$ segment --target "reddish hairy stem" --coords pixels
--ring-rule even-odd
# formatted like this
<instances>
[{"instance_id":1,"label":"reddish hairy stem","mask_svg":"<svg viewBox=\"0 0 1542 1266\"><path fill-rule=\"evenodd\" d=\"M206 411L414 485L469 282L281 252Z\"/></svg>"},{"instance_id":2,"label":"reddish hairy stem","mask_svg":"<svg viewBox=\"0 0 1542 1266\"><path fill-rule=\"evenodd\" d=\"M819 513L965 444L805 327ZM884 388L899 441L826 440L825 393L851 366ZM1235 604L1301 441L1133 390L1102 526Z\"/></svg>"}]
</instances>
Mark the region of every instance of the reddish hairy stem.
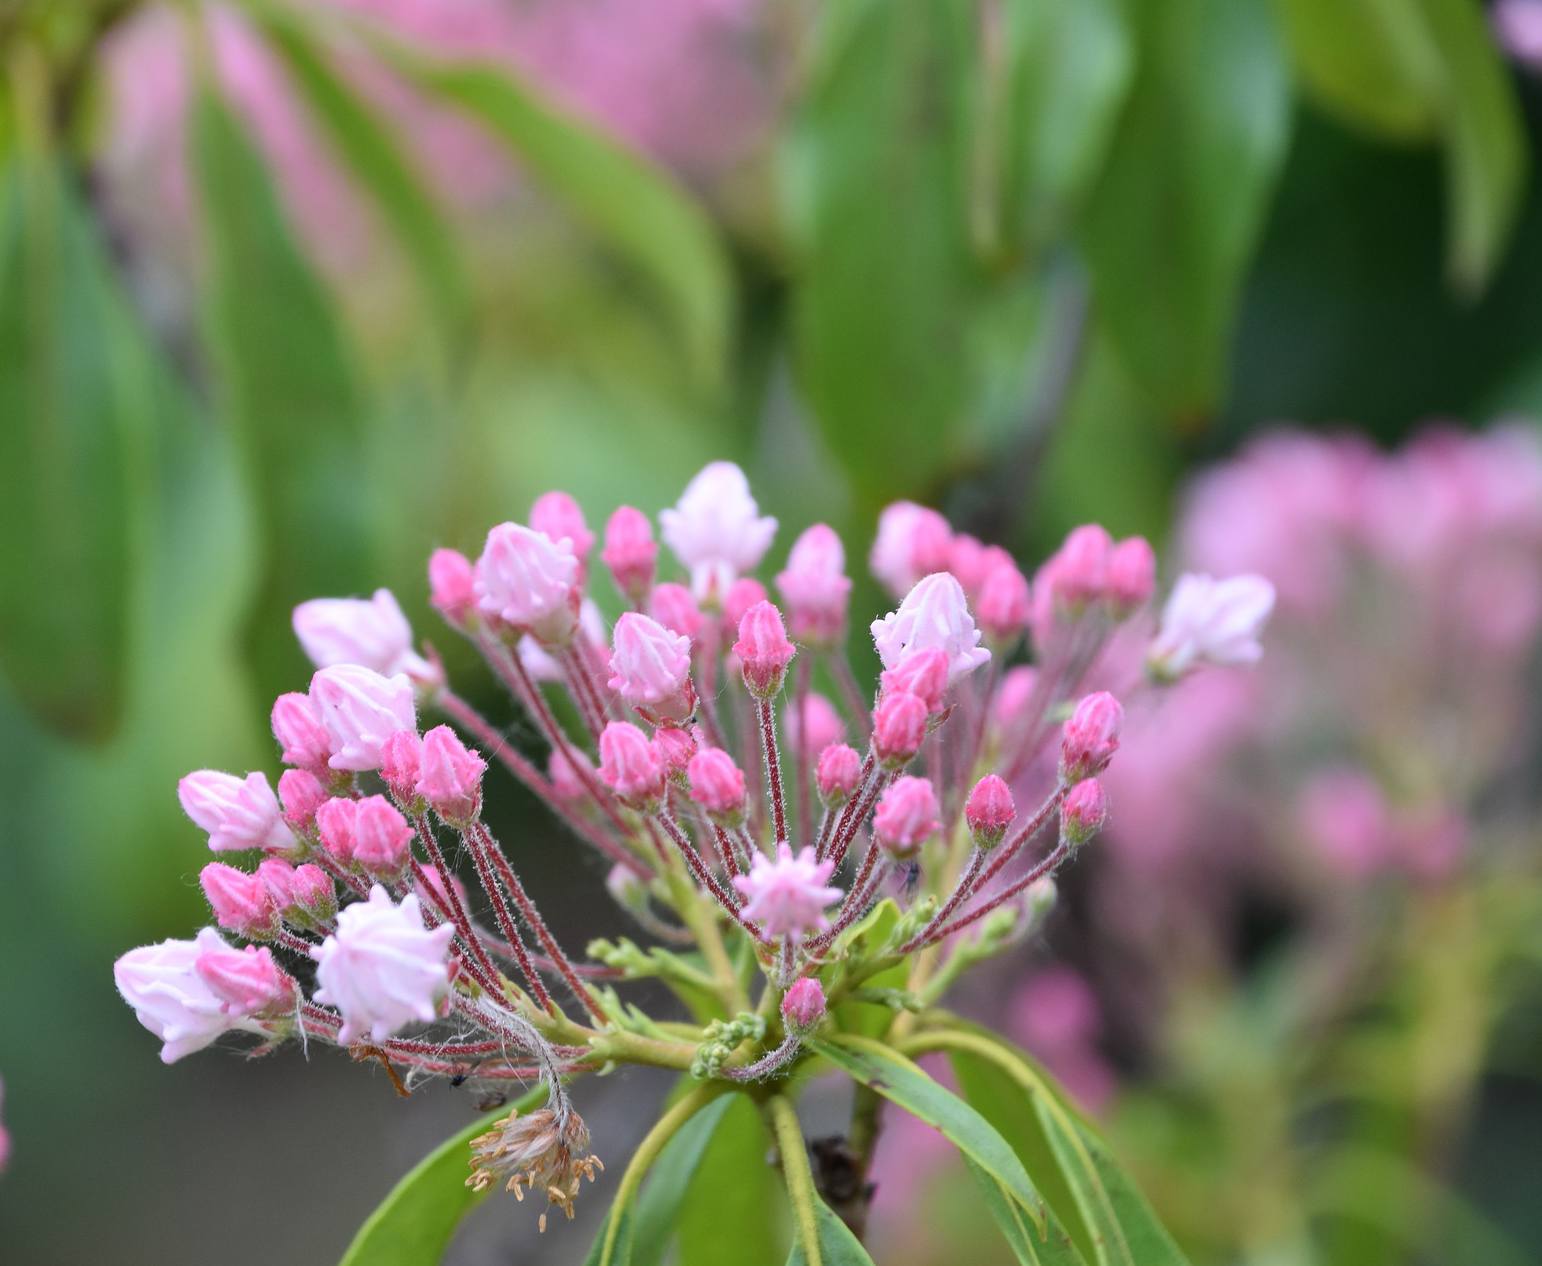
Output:
<instances>
[{"instance_id":1,"label":"reddish hairy stem","mask_svg":"<svg viewBox=\"0 0 1542 1266\"><path fill-rule=\"evenodd\" d=\"M828 652L827 659L838 689L864 740L871 736L871 725L868 704L853 673L846 652L842 649Z\"/></svg>"},{"instance_id":2,"label":"reddish hairy stem","mask_svg":"<svg viewBox=\"0 0 1542 1266\"><path fill-rule=\"evenodd\" d=\"M830 855L838 869L867 816L872 810L882 792L894 775L891 771L879 770L867 791L861 806L839 833Z\"/></svg>"},{"instance_id":3,"label":"reddish hairy stem","mask_svg":"<svg viewBox=\"0 0 1542 1266\"><path fill-rule=\"evenodd\" d=\"M1069 841L1062 838L1053 851L1031 869L1028 873L977 908L931 933L927 943L938 942L965 928L1024 891L1035 882L1054 871L1073 851Z\"/></svg>"},{"instance_id":4,"label":"reddish hairy stem","mask_svg":"<svg viewBox=\"0 0 1542 1266\"><path fill-rule=\"evenodd\" d=\"M420 864L415 857L409 857L410 872L417 885L435 908L440 911L456 930L458 941L463 945L463 960L468 971L481 988L501 997L502 989L498 982L501 975L478 937L462 904L446 859L425 814L413 814L414 826L442 881L437 886L429 882Z\"/></svg>"},{"instance_id":5,"label":"reddish hairy stem","mask_svg":"<svg viewBox=\"0 0 1542 1266\"><path fill-rule=\"evenodd\" d=\"M794 756L798 788L798 827L800 844L806 844L812 837L812 809L811 805L807 707L811 682L812 660L805 654L799 661L796 681L794 707L799 720Z\"/></svg>"},{"instance_id":6,"label":"reddish hairy stem","mask_svg":"<svg viewBox=\"0 0 1542 1266\"><path fill-rule=\"evenodd\" d=\"M733 900L710 872L699 852L680 826L666 813L662 812L657 816L660 824L682 854L692 872L700 883L709 891L727 913L758 943L771 944L771 940L746 920Z\"/></svg>"},{"instance_id":7,"label":"reddish hairy stem","mask_svg":"<svg viewBox=\"0 0 1542 1266\"><path fill-rule=\"evenodd\" d=\"M972 891L981 891L1012 859L1031 838L1038 833L1057 810L1069 790L1069 786L1061 782L1030 819L1006 845L999 847L997 854L981 875L974 881Z\"/></svg>"},{"instance_id":8,"label":"reddish hairy stem","mask_svg":"<svg viewBox=\"0 0 1542 1266\"><path fill-rule=\"evenodd\" d=\"M872 774L876 763L875 755L870 749L861 769L857 786L851 797L837 815L838 819L835 825L833 838L838 840L849 824L867 788L868 781ZM828 849L824 855L828 856Z\"/></svg>"},{"instance_id":9,"label":"reddish hairy stem","mask_svg":"<svg viewBox=\"0 0 1542 1266\"><path fill-rule=\"evenodd\" d=\"M538 1004L547 1011L557 1011L555 1004L534 966L501 890L490 860L482 848L478 847L480 840L468 831L462 831L461 837L468 847L482 887L492 905L496 923L513 953L514 960L527 981Z\"/></svg>"},{"instance_id":10,"label":"reddish hairy stem","mask_svg":"<svg viewBox=\"0 0 1542 1266\"><path fill-rule=\"evenodd\" d=\"M779 844L788 840L786 828L786 814L779 755L774 726L774 709L770 699L756 699L756 706L759 719L760 737L768 784L773 818L774 840Z\"/></svg>"},{"instance_id":11,"label":"reddish hairy stem","mask_svg":"<svg viewBox=\"0 0 1542 1266\"><path fill-rule=\"evenodd\" d=\"M948 919L973 889L975 880L984 862L985 855L977 846L972 853L968 865L956 884L952 893L924 928L906 942L897 952L903 955L907 955L925 944L930 935Z\"/></svg>"}]
</instances>

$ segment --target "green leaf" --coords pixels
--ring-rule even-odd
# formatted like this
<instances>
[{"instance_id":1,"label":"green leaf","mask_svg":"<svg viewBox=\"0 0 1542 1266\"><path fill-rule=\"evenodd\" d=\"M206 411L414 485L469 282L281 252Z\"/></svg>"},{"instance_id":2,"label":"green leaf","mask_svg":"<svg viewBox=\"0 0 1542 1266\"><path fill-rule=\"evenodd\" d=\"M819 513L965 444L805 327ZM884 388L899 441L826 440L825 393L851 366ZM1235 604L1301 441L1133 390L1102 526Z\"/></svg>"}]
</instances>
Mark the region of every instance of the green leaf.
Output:
<instances>
[{"instance_id":1,"label":"green leaf","mask_svg":"<svg viewBox=\"0 0 1542 1266\"><path fill-rule=\"evenodd\" d=\"M1286 147L1291 106L1285 64L1266 0L1169 0L1130 7L1138 34L1138 71L1102 174L1083 219L1080 240L1091 272L1098 314L1132 373L1165 410L1181 417L1202 416L1213 408L1219 394L1240 285L1256 244Z\"/></svg>"},{"instance_id":2,"label":"green leaf","mask_svg":"<svg viewBox=\"0 0 1542 1266\"><path fill-rule=\"evenodd\" d=\"M464 1184L469 1172L469 1142L492 1126L486 1118L473 1121L427 1156L399 1182L359 1230L340 1261L340 1266L429 1266L440 1261L463 1217L488 1194L474 1191ZM517 1100L512 1110L524 1113L544 1102L546 1090L539 1086Z\"/></svg>"},{"instance_id":3,"label":"green leaf","mask_svg":"<svg viewBox=\"0 0 1542 1266\"><path fill-rule=\"evenodd\" d=\"M263 6L254 15L281 56L310 109L326 131L351 174L365 188L407 256L448 338L462 333L468 307L466 278L454 237L414 167L371 106L329 65L326 54L314 44L304 24L292 12Z\"/></svg>"},{"instance_id":4,"label":"green leaf","mask_svg":"<svg viewBox=\"0 0 1542 1266\"><path fill-rule=\"evenodd\" d=\"M732 324L730 273L723 245L706 213L665 171L641 156L551 106L507 69L490 65L434 61L376 35L369 42L392 66L424 91L480 122L518 158L545 190L583 222L643 282L674 329L699 383L715 391L723 382Z\"/></svg>"},{"instance_id":5,"label":"green leaf","mask_svg":"<svg viewBox=\"0 0 1542 1266\"><path fill-rule=\"evenodd\" d=\"M822 1266L872 1266L872 1260L860 1242L840 1218L823 1201L816 1198L813 1205L818 1233L818 1245ZM785 1266L808 1266L808 1259L801 1245L795 1242Z\"/></svg>"},{"instance_id":6,"label":"green leaf","mask_svg":"<svg viewBox=\"0 0 1542 1266\"><path fill-rule=\"evenodd\" d=\"M0 441L0 468L7 473L0 556L0 661L21 701L49 726L72 739L106 740L118 723L124 702L130 607L137 578L137 501L144 475L145 450L153 423L146 390L150 353L121 302L93 227L54 156L36 153L16 155L0 175Z\"/></svg>"},{"instance_id":7,"label":"green leaf","mask_svg":"<svg viewBox=\"0 0 1542 1266\"><path fill-rule=\"evenodd\" d=\"M891 939L902 914L893 899L885 898L842 937L837 949L842 956L849 955L857 961L880 952ZM894 1009L881 1003L860 999L845 998L835 1006L835 1016L838 1030L876 1038L889 1027L895 1016ZM864 986L870 994L875 990L903 988L908 976L908 966L901 962L867 979Z\"/></svg>"},{"instance_id":8,"label":"green leaf","mask_svg":"<svg viewBox=\"0 0 1542 1266\"><path fill-rule=\"evenodd\" d=\"M913 1062L868 1039L846 1035L828 1040L810 1040L809 1047L852 1077L938 1130L995 1180L1027 1214L1041 1235L1045 1230L1045 1206L1017 1155L992 1125L972 1107L933 1080Z\"/></svg>"},{"instance_id":9,"label":"green leaf","mask_svg":"<svg viewBox=\"0 0 1542 1266\"><path fill-rule=\"evenodd\" d=\"M1070 1236L1052 1219L1048 1220L1046 1234L1041 1238L1035 1233L1019 1207L997 1179L966 1157L965 1164L980 1190L989 1211L1021 1266L1082 1266L1084 1259Z\"/></svg>"},{"instance_id":10,"label":"green leaf","mask_svg":"<svg viewBox=\"0 0 1542 1266\"><path fill-rule=\"evenodd\" d=\"M206 329L216 376L217 401L236 435L255 496L269 560L262 597L252 620L264 633L251 646L265 685L275 690L293 678L304 662L294 647L270 634L296 601L319 594L353 592L373 570L369 540L370 485L363 473L362 401L349 350L330 299L291 236L262 161L243 127L204 81L193 105L192 148L208 248Z\"/></svg>"},{"instance_id":11,"label":"green leaf","mask_svg":"<svg viewBox=\"0 0 1542 1266\"><path fill-rule=\"evenodd\" d=\"M1128 28L1118 0L1039 0L1033 3L1007 5L1003 13L1007 68L1001 89L1003 113L1003 220L1009 238L1042 247L1068 226L1100 167L1132 75L1133 57Z\"/></svg>"},{"instance_id":12,"label":"green leaf","mask_svg":"<svg viewBox=\"0 0 1542 1266\"><path fill-rule=\"evenodd\" d=\"M724 1244L732 1244L734 1266L783 1266L787 1242L783 1224L785 1201L774 1170L768 1162L770 1143L761 1115L746 1095L727 1096L729 1105L692 1180L678 1220L678 1266L722 1266Z\"/></svg>"},{"instance_id":13,"label":"green leaf","mask_svg":"<svg viewBox=\"0 0 1542 1266\"><path fill-rule=\"evenodd\" d=\"M952 448L950 438L971 413L973 322L985 291L971 226L969 85L977 71L978 49L962 8L948 0L854 0L828 7L814 34L810 82L783 160L796 248L792 314L793 362L822 438L861 494L871 499L925 489Z\"/></svg>"}]
</instances>

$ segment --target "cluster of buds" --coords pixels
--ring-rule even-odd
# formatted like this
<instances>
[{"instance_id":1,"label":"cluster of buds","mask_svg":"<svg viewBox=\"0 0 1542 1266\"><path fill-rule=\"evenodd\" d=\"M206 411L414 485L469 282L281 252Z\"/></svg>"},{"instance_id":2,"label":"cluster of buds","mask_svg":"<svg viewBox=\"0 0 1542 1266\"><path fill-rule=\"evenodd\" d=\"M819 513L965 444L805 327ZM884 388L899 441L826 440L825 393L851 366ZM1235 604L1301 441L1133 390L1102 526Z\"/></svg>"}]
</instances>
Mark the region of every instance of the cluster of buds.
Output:
<instances>
[{"instance_id":1,"label":"cluster of buds","mask_svg":"<svg viewBox=\"0 0 1542 1266\"><path fill-rule=\"evenodd\" d=\"M1098 776L1117 751L1123 709L1111 693L1083 693L1120 628L1147 639L1164 681L1258 633L1266 603L1242 630L1235 604L1210 604L1221 631L1175 597L1166 628L1141 630L1155 575L1147 545L1081 527L1031 583L1004 551L957 532L936 512L906 502L884 511L870 565L899 601L870 630L883 669L875 692L862 690L845 652L850 583L840 538L823 524L800 535L775 581L782 607L754 577L776 533L736 465L709 464L658 521L683 579L662 581L650 519L630 506L611 514L600 551L577 503L560 492L539 498L527 522L494 526L477 559L439 549L428 564L430 603L474 647L550 750L545 765L502 740L502 730L453 690L439 661L417 651L392 595L304 603L294 614L301 645L317 665L307 692L282 695L271 717L285 769L274 790L266 775L197 771L180 784L181 803L220 856L201 875L216 926L122 956L116 983L172 1061L237 1030L270 1047L290 1038L344 1046L389 1066L403 1088L432 1075L475 1084L538 1078L548 1089L544 1108L508 1118L473 1146L472 1186L534 1187L570 1215L580 1179L599 1170L565 1083L580 1072L633 1061L739 1082L785 1075L836 1004L881 971L911 962L913 993L933 998L965 963L1009 945L1053 903L1053 872L1102 827L1107 809ZM604 887L656 946L595 941L583 962L559 944L482 815L487 762L498 761L610 870ZM653 975L719 1019L661 1027L617 995L622 981ZM603 566L624 609L608 634L590 585ZM449 856L469 858L476 895L451 871Z\"/></svg>"}]
</instances>

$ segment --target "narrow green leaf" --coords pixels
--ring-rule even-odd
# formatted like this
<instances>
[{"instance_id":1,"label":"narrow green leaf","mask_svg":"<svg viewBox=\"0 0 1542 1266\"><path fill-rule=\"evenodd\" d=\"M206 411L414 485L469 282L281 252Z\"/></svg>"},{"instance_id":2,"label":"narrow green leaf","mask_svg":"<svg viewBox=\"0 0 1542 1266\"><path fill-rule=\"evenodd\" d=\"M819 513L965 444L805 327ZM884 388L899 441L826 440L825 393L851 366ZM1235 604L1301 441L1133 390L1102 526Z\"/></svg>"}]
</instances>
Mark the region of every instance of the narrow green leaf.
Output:
<instances>
[{"instance_id":1,"label":"narrow green leaf","mask_svg":"<svg viewBox=\"0 0 1542 1266\"><path fill-rule=\"evenodd\" d=\"M783 1266L787 1241L784 1229L785 1200L777 1175L769 1160L771 1144L760 1113L746 1095L731 1095L725 1099L729 1105L691 1182L677 1222L678 1266L722 1266L724 1244L732 1244L734 1266Z\"/></svg>"},{"instance_id":2,"label":"narrow green leaf","mask_svg":"<svg viewBox=\"0 0 1542 1266\"><path fill-rule=\"evenodd\" d=\"M1182 417L1203 416L1215 406L1221 387L1237 298L1285 152L1291 105L1284 59L1267 0L1166 0L1130 6L1137 37L1137 73L1104 169L1083 218L1080 239L1091 272L1098 314L1132 373L1164 410Z\"/></svg>"},{"instance_id":3,"label":"narrow green leaf","mask_svg":"<svg viewBox=\"0 0 1542 1266\"><path fill-rule=\"evenodd\" d=\"M91 223L53 155L16 155L0 175L0 464L7 476L0 520L6 546L0 552L0 661L16 694L45 724L73 739L105 740L118 724L124 700L130 606L137 577L135 504L151 428L145 380L150 353L119 298Z\"/></svg>"},{"instance_id":4,"label":"narrow green leaf","mask_svg":"<svg viewBox=\"0 0 1542 1266\"><path fill-rule=\"evenodd\" d=\"M263 7L255 14L268 38L281 55L295 83L355 179L363 185L406 254L448 337L459 335L468 310L466 278L453 235L412 164L373 109L329 64L326 53L316 46L304 24L290 11Z\"/></svg>"},{"instance_id":5,"label":"narrow green leaf","mask_svg":"<svg viewBox=\"0 0 1542 1266\"><path fill-rule=\"evenodd\" d=\"M993 1218L1021 1266L1082 1266L1085 1260L1070 1236L1051 1218L1048 1223L1046 1234L1041 1238L1035 1234L1020 1208L999 1181L969 1158L964 1157L965 1164L976 1183Z\"/></svg>"},{"instance_id":6,"label":"narrow green leaf","mask_svg":"<svg viewBox=\"0 0 1542 1266\"><path fill-rule=\"evenodd\" d=\"M507 147L549 194L573 213L646 285L679 336L689 366L703 386L718 389L724 377L732 323L730 272L722 242L704 210L665 172L652 162L553 107L507 69L484 64L450 63L428 59L401 45L376 36L369 42L390 64L425 92L476 119Z\"/></svg>"},{"instance_id":7,"label":"narrow green leaf","mask_svg":"<svg viewBox=\"0 0 1542 1266\"><path fill-rule=\"evenodd\" d=\"M861 1037L843 1036L826 1040L811 1040L811 1048L852 1077L938 1130L995 1179L1026 1212L1040 1234L1045 1232L1045 1206L1017 1155L993 1126L975 1109L930 1078L920 1067L877 1043Z\"/></svg>"},{"instance_id":8,"label":"narrow green leaf","mask_svg":"<svg viewBox=\"0 0 1542 1266\"><path fill-rule=\"evenodd\" d=\"M298 600L320 594L353 592L372 571L369 538L370 487L361 474L363 404L349 349L330 298L294 242L261 159L244 129L205 81L192 108L192 156L202 202L209 271L206 287L206 328L215 375L217 401L237 438L254 494L270 561L255 622L269 632ZM294 648L266 633L251 646L265 685L274 690L291 681L303 662Z\"/></svg>"},{"instance_id":9,"label":"narrow green leaf","mask_svg":"<svg viewBox=\"0 0 1542 1266\"><path fill-rule=\"evenodd\" d=\"M469 1174L469 1142L492 1127L492 1121L485 1118L473 1121L433 1151L403 1177L361 1227L341 1259L340 1266L431 1266L440 1261L463 1217L488 1194L475 1192L464 1184ZM516 1101L512 1110L526 1112L545 1101L545 1088L537 1087Z\"/></svg>"},{"instance_id":10,"label":"narrow green leaf","mask_svg":"<svg viewBox=\"0 0 1542 1266\"><path fill-rule=\"evenodd\" d=\"M660 1266L678 1228L680 1212L686 1201L687 1194L713 1138L736 1097L726 1094L698 1112L670 1141L655 1164L637 1203L632 1234L631 1266Z\"/></svg>"},{"instance_id":11,"label":"narrow green leaf","mask_svg":"<svg viewBox=\"0 0 1542 1266\"><path fill-rule=\"evenodd\" d=\"M822 1266L872 1266L872 1259L856 1237L839 1217L823 1201L815 1198L814 1209L818 1238L818 1245ZM787 1260L786 1266L808 1266L808 1258L800 1244L795 1243Z\"/></svg>"}]
</instances>

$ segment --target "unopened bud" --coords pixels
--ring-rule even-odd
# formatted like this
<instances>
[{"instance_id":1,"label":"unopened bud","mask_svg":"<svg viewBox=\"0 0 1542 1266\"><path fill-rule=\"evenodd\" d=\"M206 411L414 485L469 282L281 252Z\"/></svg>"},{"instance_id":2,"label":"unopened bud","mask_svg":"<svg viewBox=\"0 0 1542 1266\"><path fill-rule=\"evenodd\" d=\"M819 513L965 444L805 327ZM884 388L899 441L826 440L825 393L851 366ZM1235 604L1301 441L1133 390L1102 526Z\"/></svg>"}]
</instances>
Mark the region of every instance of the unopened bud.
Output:
<instances>
[{"instance_id":1,"label":"unopened bud","mask_svg":"<svg viewBox=\"0 0 1542 1266\"><path fill-rule=\"evenodd\" d=\"M1000 843L1015 816L1015 803L1006 782L995 774L989 774L979 780L966 802L965 817L976 846L983 850L989 850Z\"/></svg>"},{"instance_id":2,"label":"unopened bud","mask_svg":"<svg viewBox=\"0 0 1542 1266\"><path fill-rule=\"evenodd\" d=\"M1096 778L1088 778L1074 786L1066 796L1061 813L1061 827L1064 838L1074 848L1086 843L1101 830L1107 819L1107 803L1103 786Z\"/></svg>"},{"instance_id":3,"label":"unopened bud","mask_svg":"<svg viewBox=\"0 0 1542 1266\"><path fill-rule=\"evenodd\" d=\"M914 694L900 691L885 694L874 713L872 741L874 753L885 767L891 769L901 768L916 756L926 736L928 710L926 704Z\"/></svg>"},{"instance_id":4,"label":"unopened bud","mask_svg":"<svg viewBox=\"0 0 1542 1266\"><path fill-rule=\"evenodd\" d=\"M739 637L733 648L734 654L739 658L746 688L759 699L769 699L781 690L787 666L795 655L795 649L788 639L780 611L770 601L760 601L748 609L739 624Z\"/></svg>"},{"instance_id":5,"label":"unopened bud","mask_svg":"<svg viewBox=\"0 0 1542 1266\"><path fill-rule=\"evenodd\" d=\"M1123 719L1123 708L1109 692L1097 692L1084 697L1064 725L1062 732L1061 775L1064 782L1073 784L1092 777L1103 770L1118 748Z\"/></svg>"},{"instance_id":6,"label":"unopened bud","mask_svg":"<svg viewBox=\"0 0 1542 1266\"><path fill-rule=\"evenodd\" d=\"M847 803L856 791L861 775L862 762L857 752L847 744L832 744L821 750L816 767L816 782L822 804L828 809L837 808Z\"/></svg>"},{"instance_id":7,"label":"unopened bud","mask_svg":"<svg viewBox=\"0 0 1542 1266\"><path fill-rule=\"evenodd\" d=\"M826 999L820 982L815 977L801 977L789 987L782 1000L781 1012L784 1023L789 1032L802 1036L812 1032L823 1019L826 1011Z\"/></svg>"}]
</instances>

